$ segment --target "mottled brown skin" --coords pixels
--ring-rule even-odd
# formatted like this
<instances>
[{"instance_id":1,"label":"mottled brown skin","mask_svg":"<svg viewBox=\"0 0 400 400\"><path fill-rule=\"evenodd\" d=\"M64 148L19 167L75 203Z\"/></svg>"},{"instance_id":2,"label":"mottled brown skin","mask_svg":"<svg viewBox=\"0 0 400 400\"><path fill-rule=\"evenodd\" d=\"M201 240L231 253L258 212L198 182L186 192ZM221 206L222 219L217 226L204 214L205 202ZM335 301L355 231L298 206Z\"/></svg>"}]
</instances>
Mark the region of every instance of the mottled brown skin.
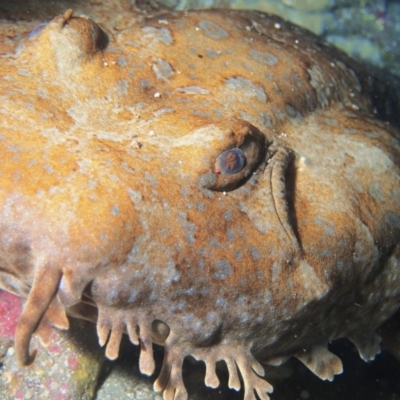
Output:
<instances>
[{"instance_id":1,"label":"mottled brown skin","mask_svg":"<svg viewBox=\"0 0 400 400\"><path fill-rule=\"evenodd\" d=\"M400 297L398 265L399 261L400 213L399 130L388 123L399 111L376 80L367 76L349 59L317 41L315 37L275 18L253 12L203 11L170 14L148 20L109 37L89 18L74 17L69 10L22 43L15 54L2 56L0 67L1 89L0 172L0 287L28 298L16 332L16 354L23 365L34 360L28 346L33 332L45 339L49 324L67 329L66 312L96 320L99 337L109 359L117 358L121 335L127 331L132 342L141 345L140 368L145 375L154 372L152 341L166 346L163 367L154 387L168 399L183 399L187 396L180 372L184 358L189 355L206 362L206 386L219 386L214 363L224 359L230 374L229 387L240 389L239 372L244 382L245 399L267 399L272 387L264 379L260 362L277 364L294 355L324 380L342 372L341 360L326 349L327 342L343 336L352 340L364 360L373 359L380 349L375 329L398 309ZM217 157L226 150L239 148L246 161L242 170L229 175Z\"/></svg>"}]
</instances>

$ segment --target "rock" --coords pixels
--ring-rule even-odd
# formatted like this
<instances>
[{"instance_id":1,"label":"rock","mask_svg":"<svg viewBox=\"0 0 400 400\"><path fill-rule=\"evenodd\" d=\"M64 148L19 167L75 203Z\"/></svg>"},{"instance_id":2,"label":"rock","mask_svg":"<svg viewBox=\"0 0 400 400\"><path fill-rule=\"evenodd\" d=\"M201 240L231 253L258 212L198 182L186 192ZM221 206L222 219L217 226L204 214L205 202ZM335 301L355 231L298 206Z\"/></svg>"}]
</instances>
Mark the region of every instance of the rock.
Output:
<instances>
[{"instance_id":1,"label":"rock","mask_svg":"<svg viewBox=\"0 0 400 400\"><path fill-rule=\"evenodd\" d=\"M319 11L333 8L336 4L336 0L318 0L320 1L312 0L281 0L282 3L287 6L298 9L299 10L310 11L314 12L315 11Z\"/></svg>"},{"instance_id":2,"label":"rock","mask_svg":"<svg viewBox=\"0 0 400 400\"><path fill-rule=\"evenodd\" d=\"M2 366L0 372L0 391L2 400L54 399L61 400L70 400L77 399L88 400L94 397L98 377L104 360L103 351L98 345L93 325L88 322L71 319L71 329L67 332L53 330L50 339L50 345L46 350L40 345L39 339L35 337L32 343L32 348L42 347L37 355L34 363L28 367L20 367L15 358L12 338L15 331L17 319L22 309L22 299L6 292L0 290L0 361Z\"/></svg>"},{"instance_id":3,"label":"rock","mask_svg":"<svg viewBox=\"0 0 400 400\"><path fill-rule=\"evenodd\" d=\"M355 35L351 36L344 37L339 35L329 35L325 38L332 44L344 51L351 56L358 59L362 56L366 61L373 65L382 66L382 56L380 47L369 39L362 36Z\"/></svg>"}]
</instances>

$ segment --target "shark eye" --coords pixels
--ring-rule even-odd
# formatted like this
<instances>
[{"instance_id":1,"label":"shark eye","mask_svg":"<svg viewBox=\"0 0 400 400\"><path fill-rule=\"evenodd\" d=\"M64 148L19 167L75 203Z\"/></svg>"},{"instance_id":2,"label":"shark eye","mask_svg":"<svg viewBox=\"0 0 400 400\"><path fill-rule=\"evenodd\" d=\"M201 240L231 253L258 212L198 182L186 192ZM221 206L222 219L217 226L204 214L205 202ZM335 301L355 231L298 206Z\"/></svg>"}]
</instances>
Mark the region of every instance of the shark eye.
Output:
<instances>
[{"instance_id":1,"label":"shark eye","mask_svg":"<svg viewBox=\"0 0 400 400\"><path fill-rule=\"evenodd\" d=\"M246 157L242 149L236 147L225 151L219 154L216 159L215 166L215 170L214 170L216 174L223 174L232 175L237 173L241 171L244 167L246 163Z\"/></svg>"},{"instance_id":2,"label":"shark eye","mask_svg":"<svg viewBox=\"0 0 400 400\"><path fill-rule=\"evenodd\" d=\"M220 147L216 152L214 157L209 158L209 168L208 172L202 175L199 180L199 185L204 188L217 191L230 191L236 189L247 181L258 168L265 159L267 145L265 135L253 125L246 121L239 121L231 129L226 131L225 136L221 141Z\"/></svg>"}]
</instances>

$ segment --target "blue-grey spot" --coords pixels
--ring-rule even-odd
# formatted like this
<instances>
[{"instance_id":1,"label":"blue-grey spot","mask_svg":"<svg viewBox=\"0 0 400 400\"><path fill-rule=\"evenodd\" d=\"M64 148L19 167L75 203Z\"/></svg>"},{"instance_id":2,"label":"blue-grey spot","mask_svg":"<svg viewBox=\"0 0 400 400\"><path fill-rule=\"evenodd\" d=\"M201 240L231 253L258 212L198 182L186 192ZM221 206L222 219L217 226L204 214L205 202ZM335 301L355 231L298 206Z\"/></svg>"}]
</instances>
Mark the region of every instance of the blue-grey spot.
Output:
<instances>
[{"instance_id":1,"label":"blue-grey spot","mask_svg":"<svg viewBox=\"0 0 400 400\"><path fill-rule=\"evenodd\" d=\"M321 249L320 252L321 256L325 257L329 257L331 254L331 250L327 248L325 249Z\"/></svg>"},{"instance_id":2,"label":"blue-grey spot","mask_svg":"<svg viewBox=\"0 0 400 400\"><path fill-rule=\"evenodd\" d=\"M225 211L223 215L223 217L226 221L230 221L232 216L230 211Z\"/></svg>"},{"instance_id":3,"label":"blue-grey spot","mask_svg":"<svg viewBox=\"0 0 400 400\"><path fill-rule=\"evenodd\" d=\"M368 137L373 138L378 138L382 135L379 132L375 131L367 131L366 134Z\"/></svg>"},{"instance_id":4,"label":"blue-grey spot","mask_svg":"<svg viewBox=\"0 0 400 400\"><path fill-rule=\"evenodd\" d=\"M196 110L192 112L192 114L203 118L210 118L210 114L208 113L197 110Z\"/></svg>"},{"instance_id":5,"label":"blue-grey spot","mask_svg":"<svg viewBox=\"0 0 400 400\"><path fill-rule=\"evenodd\" d=\"M334 236L335 234L335 229L334 224L335 223L331 222L330 222L328 227L328 225L324 228L324 232L328 235L330 236Z\"/></svg>"},{"instance_id":6,"label":"blue-grey spot","mask_svg":"<svg viewBox=\"0 0 400 400\"><path fill-rule=\"evenodd\" d=\"M331 221L329 221L319 217L315 217L314 220L315 224L322 228L326 234L330 236L334 236L335 232L335 226L333 222Z\"/></svg>"},{"instance_id":7,"label":"blue-grey spot","mask_svg":"<svg viewBox=\"0 0 400 400\"><path fill-rule=\"evenodd\" d=\"M255 60L261 63L266 65L273 66L277 63L278 59L273 55L269 53L268 52L251 49L249 52L250 56Z\"/></svg>"},{"instance_id":8,"label":"blue-grey spot","mask_svg":"<svg viewBox=\"0 0 400 400\"><path fill-rule=\"evenodd\" d=\"M205 95L209 94L209 91L206 89L199 86L186 86L184 87L179 87L178 86L177 91L185 94L190 94L194 95L198 94Z\"/></svg>"},{"instance_id":9,"label":"blue-grey spot","mask_svg":"<svg viewBox=\"0 0 400 400\"><path fill-rule=\"evenodd\" d=\"M260 256L257 248L253 247L251 247L250 250L251 255L253 259L253 260L258 261L260 258Z\"/></svg>"},{"instance_id":10,"label":"blue-grey spot","mask_svg":"<svg viewBox=\"0 0 400 400\"><path fill-rule=\"evenodd\" d=\"M139 293L138 290L133 290L130 295L128 299L128 304L133 304L138 296Z\"/></svg>"},{"instance_id":11,"label":"blue-grey spot","mask_svg":"<svg viewBox=\"0 0 400 400\"><path fill-rule=\"evenodd\" d=\"M215 108L214 111L215 116L218 116L216 117L221 118L224 114L222 110L218 108Z\"/></svg>"},{"instance_id":12,"label":"blue-grey spot","mask_svg":"<svg viewBox=\"0 0 400 400\"><path fill-rule=\"evenodd\" d=\"M148 26L141 28L145 35L151 38L157 42L158 41L162 42L164 44L168 45L172 44L173 41L171 33L167 28L157 28L149 26Z\"/></svg>"},{"instance_id":13,"label":"blue-grey spot","mask_svg":"<svg viewBox=\"0 0 400 400\"><path fill-rule=\"evenodd\" d=\"M186 237L187 242L191 244L195 243L195 234L197 229L195 224L192 223L188 223L185 229Z\"/></svg>"},{"instance_id":14,"label":"blue-grey spot","mask_svg":"<svg viewBox=\"0 0 400 400\"><path fill-rule=\"evenodd\" d=\"M209 289L208 287L204 287L200 289L200 294L203 296L207 295L209 293Z\"/></svg>"},{"instance_id":15,"label":"blue-grey spot","mask_svg":"<svg viewBox=\"0 0 400 400\"><path fill-rule=\"evenodd\" d=\"M218 57L223 52L219 51L216 51L212 49L206 49L206 52L205 53L207 57L212 58L213 58L213 59Z\"/></svg>"},{"instance_id":16,"label":"blue-grey spot","mask_svg":"<svg viewBox=\"0 0 400 400\"><path fill-rule=\"evenodd\" d=\"M88 196L89 199L94 202L98 201L98 196L94 193L89 193Z\"/></svg>"},{"instance_id":17,"label":"blue-grey spot","mask_svg":"<svg viewBox=\"0 0 400 400\"><path fill-rule=\"evenodd\" d=\"M217 238L213 237L209 240L211 241L209 242L211 246L219 248L217 247L221 248L222 247L220 242L219 242Z\"/></svg>"},{"instance_id":18,"label":"blue-grey spot","mask_svg":"<svg viewBox=\"0 0 400 400\"><path fill-rule=\"evenodd\" d=\"M205 211L205 207L203 203L199 202L198 201L197 206L198 211L202 211L201 212Z\"/></svg>"},{"instance_id":19,"label":"blue-grey spot","mask_svg":"<svg viewBox=\"0 0 400 400\"><path fill-rule=\"evenodd\" d=\"M218 320L218 314L216 312L210 311L212 312L208 312L206 316L206 320L210 322L215 321L217 318Z\"/></svg>"},{"instance_id":20,"label":"blue-grey spot","mask_svg":"<svg viewBox=\"0 0 400 400\"><path fill-rule=\"evenodd\" d=\"M297 73L292 73L291 75L294 82L295 82L296 86L296 87L300 89L302 86L302 80Z\"/></svg>"},{"instance_id":21,"label":"blue-grey spot","mask_svg":"<svg viewBox=\"0 0 400 400\"><path fill-rule=\"evenodd\" d=\"M220 298L217 299L215 304L216 304L217 307L225 307L226 303L226 300L225 299L220 297Z\"/></svg>"},{"instance_id":22,"label":"blue-grey spot","mask_svg":"<svg viewBox=\"0 0 400 400\"><path fill-rule=\"evenodd\" d=\"M181 311L186 308L186 302L182 300L183 301L181 301L176 305L175 309Z\"/></svg>"},{"instance_id":23,"label":"blue-grey spot","mask_svg":"<svg viewBox=\"0 0 400 400\"><path fill-rule=\"evenodd\" d=\"M190 288L186 290L186 294L190 296L195 294L196 293L196 289L194 287L190 287Z\"/></svg>"},{"instance_id":24,"label":"blue-grey spot","mask_svg":"<svg viewBox=\"0 0 400 400\"><path fill-rule=\"evenodd\" d=\"M181 278L181 274L180 273L176 271L174 274L174 276L173 276L171 281L175 283L179 282Z\"/></svg>"},{"instance_id":25,"label":"blue-grey spot","mask_svg":"<svg viewBox=\"0 0 400 400\"><path fill-rule=\"evenodd\" d=\"M220 39L224 38L229 36L228 35L227 31L222 28L218 25L213 22L207 20L203 20L199 22L199 26L204 32L207 36L213 39Z\"/></svg>"},{"instance_id":26,"label":"blue-grey spot","mask_svg":"<svg viewBox=\"0 0 400 400\"><path fill-rule=\"evenodd\" d=\"M29 77L31 75L30 72L24 69L19 69L18 68L17 73L22 76Z\"/></svg>"},{"instance_id":27,"label":"blue-grey spot","mask_svg":"<svg viewBox=\"0 0 400 400\"><path fill-rule=\"evenodd\" d=\"M147 88L151 87L151 83L150 80L146 79L143 79L139 81L139 87L142 88Z\"/></svg>"},{"instance_id":28,"label":"blue-grey spot","mask_svg":"<svg viewBox=\"0 0 400 400\"><path fill-rule=\"evenodd\" d=\"M109 303L114 303L114 302L118 297L119 292L116 290L109 290L107 294L107 299Z\"/></svg>"},{"instance_id":29,"label":"blue-grey spot","mask_svg":"<svg viewBox=\"0 0 400 400\"><path fill-rule=\"evenodd\" d=\"M243 110L239 110L239 114L241 118L242 119L249 122L254 124L254 122L251 115L250 115L244 111Z\"/></svg>"},{"instance_id":30,"label":"blue-grey spot","mask_svg":"<svg viewBox=\"0 0 400 400\"><path fill-rule=\"evenodd\" d=\"M140 47L139 43L135 41L127 40L122 43L126 46L129 46L137 48Z\"/></svg>"},{"instance_id":31,"label":"blue-grey spot","mask_svg":"<svg viewBox=\"0 0 400 400\"><path fill-rule=\"evenodd\" d=\"M287 119L285 118L287 117L286 113L281 110L277 108L275 108L274 112L274 116L279 120Z\"/></svg>"},{"instance_id":32,"label":"blue-grey spot","mask_svg":"<svg viewBox=\"0 0 400 400\"><path fill-rule=\"evenodd\" d=\"M374 182L370 185L368 193L369 191L369 193L376 201L381 202L384 200L384 197L381 191L380 183L378 182Z\"/></svg>"},{"instance_id":33,"label":"blue-grey spot","mask_svg":"<svg viewBox=\"0 0 400 400\"><path fill-rule=\"evenodd\" d=\"M128 93L129 84L127 80L123 79L121 79L117 81L116 86L116 90L117 96L121 97L121 98L126 96Z\"/></svg>"},{"instance_id":34,"label":"blue-grey spot","mask_svg":"<svg viewBox=\"0 0 400 400\"><path fill-rule=\"evenodd\" d=\"M165 114L169 114L174 112L174 109L170 107L165 107L160 109L159 109L154 112L154 116L157 117L158 117Z\"/></svg>"},{"instance_id":35,"label":"blue-grey spot","mask_svg":"<svg viewBox=\"0 0 400 400\"><path fill-rule=\"evenodd\" d=\"M37 94L39 98L43 99L47 99L49 96L48 97L48 92L43 88L38 88L37 90Z\"/></svg>"},{"instance_id":36,"label":"blue-grey spot","mask_svg":"<svg viewBox=\"0 0 400 400\"><path fill-rule=\"evenodd\" d=\"M166 199L163 198L162 200L162 204L165 211L170 211L171 208L169 204Z\"/></svg>"},{"instance_id":37,"label":"blue-grey spot","mask_svg":"<svg viewBox=\"0 0 400 400\"><path fill-rule=\"evenodd\" d=\"M267 292L265 295L264 299L265 303L270 303L272 301L272 297L271 293Z\"/></svg>"},{"instance_id":38,"label":"blue-grey spot","mask_svg":"<svg viewBox=\"0 0 400 400\"><path fill-rule=\"evenodd\" d=\"M234 239L234 234L231 228L230 230L228 227L227 232L227 238L229 242L232 242Z\"/></svg>"},{"instance_id":39,"label":"blue-grey spot","mask_svg":"<svg viewBox=\"0 0 400 400\"><path fill-rule=\"evenodd\" d=\"M248 286L249 281L247 280L249 279L243 278L240 279L240 284L243 286Z\"/></svg>"},{"instance_id":40,"label":"blue-grey spot","mask_svg":"<svg viewBox=\"0 0 400 400\"><path fill-rule=\"evenodd\" d=\"M47 165L47 163L44 167L44 170L48 173L50 174L53 173L53 167L51 165Z\"/></svg>"},{"instance_id":41,"label":"blue-grey spot","mask_svg":"<svg viewBox=\"0 0 400 400\"><path fill-rule=\"evenodd\" d=\"M267 96L263 88L254 84L251 80L241 77L230 77L225 81L225 85L230 89L235 90L240 92L239 95L243 95L247 97L257 97L258 100L262 102L267 102Z\"/></svg>"},{"instance_id":42,"label":"blue-grey spot","mask_svg":"<svg viewBox=\"0 0 400 400\"><path fill-rule=\"evenodd\" d=\"M152 291L149 297L149 301L154 302L158 299L158 296L156 292L154 291Z\"/></svg>"},{"instance_id":43,"label":"blue-grey spot","mask_svg":"<svg viewBox=\"0 0 400 400\"><path fill-rule=\"evenodd\" d=\"M251 318L248 313L244 312L246 313L241 314L240 319L241 322L245 324L247 324L251 322Z\"/></svg>"},{"instance_id":44,"label":"blue-grey spot","mask_svg":"<svg viewBox=\"0 0 400 400\"><path fill-rule=\"evenodd\" d=\"M232 274L232 270L231 266L227 260L217 260L216 263L216 270L214 274L215 278L219 280L223 280L227 278L228 276Z\"/></svg>"},{"instance_id":45,"label":"blue-grey spot","mask_svg":"<svg viewBox=\"0 0 400 400\"><path fill-rule=\"evenodd\" d=\"M315 110L316 106L315 102L307 92L305 95L305 100L308 107L310 111L311 111Z\"/></svg>"},{"instance_id":46,"label":"blue-grey spot","mask_svg":"<svg viewBox=\"0 0 400 400\"><path fill-rule=\"evenodd\" d=\"M118 206L114 205L111 208L111 215L116 216L120 215L120 211Z\"/></svg>"},{"instance_id":47,"label":"blue-grey spot","mask_svg":"<svg viewBox=\"0 0 400 400\"><path fill-rule=\"evenodd\" d=\"M126 162L124 161L125 162L121 162L121 166L124 171L130 174L133 174L134 172L134 170L130 168Z\"/></svg>"},{"instance_id":48,"label":"blue-grey spot","mask_svg":"<svg viewBox=\"0 0 400 400\"><path fill-rule=\"evenodd\" d=\"M124 56L120 55L118 58L117 62L119 66L124 67L127 65L127 62Z\"/></svg>"},{"instance_id":49,"label":"blue-grey spot","mask_svg":"<svg viewBox=\"0 0 400 400\"><path fill-rule=\"evenodd\" d=\"M158 182L154 176L148 172L144 172L146 173L144 175L146 179L151 185L156 186L158 185Z\"/></svg>"},{"instance_id":50,"label":"blue-grey spot","mask_svg":"<svg viewBox=\"0 0 400 400\"><path fill-rule=\"evenodd\" d=\"M128 187L127 192L133 204L137 205L142 199L142 194L139 192Z\"/></svg>"},{"instance_id":51,"label":"blue-grey spot","mask_svg":"<svg viewBox=\"0 0 400 400\"><path fill-rule=\"evenodd\" d=\"M292 107L291 105L287 104L285 107L286 112L289 117L289 118L298 119L302 119L302 117L301 113Z\"/></svg>"},{"instance_id":52,"label":"blue-grey spot","mask_svg":"<svg viewBox=\"0 0 400 400\"><path fill-rule=\"evenodd\" d=\"M397 215L391 212L390 212L386 214L385 219L389 226L393 228L398 229L400 228L400 217Z\"/></svg>"},{"instance_id":53,"label":"blue-grey spot","mask_svg":"<svg viewBox=\"0 0 400 400\"><path fill-rule=\"evenodd\" d=\"M337 126L339 122L338 121L337 119L327 118L325 118L325 121L327 125L332 126Z\"/></svg>"},{"instance_id":54,"label":"blue-grey spot","mask_svg":"<svg viewBox=\"0 0 400 400\"><path fill-rule=\"evenodd\" d=\"M154 63L152 67L153 67L153 72L155 73L157 80L163 80L168 79L172 76L174 72L170 64L165 60L160 58L156 58Z\"/></svg>"},{"instance_id":55,"label":"blue-grey spot","mask_svg":"<svg viewBox=\"0 0 400 400\"><path fill-rule=\"evenodd\" d=\"M272 124L271 119L267 113L266 112L262 112L261 114L261 118L262 118L264 124L268 127L270 127Z\"/></svg>"},{"instance_id":56,"label":"blue-grey spot","mask_svg":"<svg viewBox=\"0 0 400 400\"><path fill-rule=\"evenodd\" d=\"M249 70L250 74L252 70L253 70L252 65L246 62L243 62L242 64L245 69Z\"/></svg>"},{"instance_id":57,"label":"blue-grey spot","mask_svg":"<svg viewBox=\"0 0 400 400\"><path fill-rule=\"evenodd\" d=\"M139 82L139 88L143 89L150 88L151 86L151 82L147 79L141 79ZM144 103L140 103L143 104L144 106Z\"/></svg>"},{"instance_id":58,"label":"blue-grey spot","mask_svg":"<svg viewBox=\"0 0 400 400\"><path fill-rule=\"evenodd\" d=\"M280 274L280 265L277 263L273 263L272 270L272 274L271 278L272 282L276 282L279 278Z\"/></svg>"}]
</instances>

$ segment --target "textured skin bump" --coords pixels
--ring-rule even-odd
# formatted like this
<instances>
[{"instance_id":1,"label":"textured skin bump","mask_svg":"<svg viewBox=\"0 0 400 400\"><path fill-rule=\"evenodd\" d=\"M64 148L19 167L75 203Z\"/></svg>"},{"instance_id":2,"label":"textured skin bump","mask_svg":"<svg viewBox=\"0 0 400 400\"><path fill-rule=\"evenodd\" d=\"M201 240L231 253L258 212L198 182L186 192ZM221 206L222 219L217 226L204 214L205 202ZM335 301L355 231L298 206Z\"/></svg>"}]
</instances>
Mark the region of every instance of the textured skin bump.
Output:
<instances>
[{"instance_id":1,"label":"textured skin bump","mask_svg":"<svg viewBox=\"0 0 400 400\"><path fill-rule=\"evenodd\" d=\"M144 20L108 36L92 19L76 16L69 10L31 33L14 54L3 55L0 61L0 286L27 299L16 333L16 354L23 365L31 363L35 354L28 348L32 334L46 334L49 324L68 329L67 314L96 321L99 340L109 358L117 358L122 333L128 333L131 341L141 346L140 371L149 375L154 372L153 342L166 346L163 366L154 386L168 399L185 399L187 395L181 372L183 361L189 355L206 363L205 385L219 386L214 365L224 359L230 375L229 386L237 391L243 382L245 399L267 399L273 387L263 379L262 363L278 364L289 357L297 357L317 375L329 380L342 371L341 360L326 349L327 342L345 336L355 343L363 360L371 360L380 349L375 330L399 308L400 292L399 258L400 216L399 130L394 121L400 110L395 94L348 58L318 41L315 37L276 18L253 12L203 11L167 14Z\"/></svg>"}]
</instances>

